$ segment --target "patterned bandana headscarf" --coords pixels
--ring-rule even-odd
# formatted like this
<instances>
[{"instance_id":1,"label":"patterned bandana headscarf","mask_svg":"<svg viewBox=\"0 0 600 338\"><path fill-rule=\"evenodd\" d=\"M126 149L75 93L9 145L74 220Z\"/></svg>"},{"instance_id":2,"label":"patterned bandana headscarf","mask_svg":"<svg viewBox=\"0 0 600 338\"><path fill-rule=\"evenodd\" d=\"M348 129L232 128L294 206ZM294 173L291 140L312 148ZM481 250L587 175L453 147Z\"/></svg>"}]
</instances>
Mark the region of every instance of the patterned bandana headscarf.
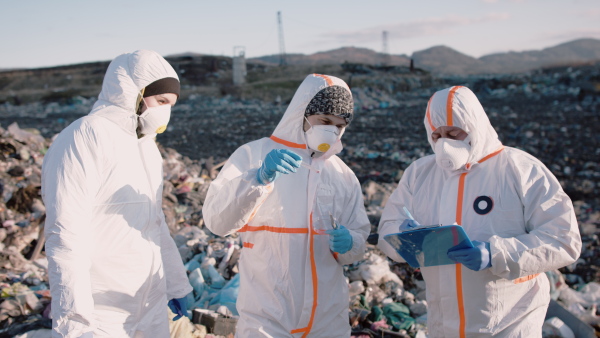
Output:
<instances>
[{"instance_id":1,"label":"patterned bandana headscarf","mask_svg":"<svg viewBox=\"0 0 600 338\"><path fill-rule=\"evenodd\" d=\"M305 112L305 116L316 115L333 115L344 119L347 125L350 123L353 117L353 100L351 95L347 89L341 86L334 85L325 88L318 92L312 99L306 108Z\"/></svg>"}]
</instances>

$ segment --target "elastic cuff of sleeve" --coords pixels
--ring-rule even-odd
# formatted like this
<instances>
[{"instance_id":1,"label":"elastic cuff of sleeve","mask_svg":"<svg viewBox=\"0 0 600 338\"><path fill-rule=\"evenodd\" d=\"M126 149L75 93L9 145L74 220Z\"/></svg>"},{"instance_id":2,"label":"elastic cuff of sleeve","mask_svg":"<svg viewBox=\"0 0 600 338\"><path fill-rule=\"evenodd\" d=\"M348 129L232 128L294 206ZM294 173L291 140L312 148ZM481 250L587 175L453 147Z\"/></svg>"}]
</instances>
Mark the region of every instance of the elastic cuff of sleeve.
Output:
<instances>
[{"instance_id":1,"label":"elastic cuff of sleeve","mask_svg":"<svg viewBox=\"0 0 600 338\"><path fill-rule=\"evenodd\" d=\"M167 293L167 297L169 300L174 299L182 298L186 297L189 293L193 291L193 288L189 285L187 285L183 287L174 291L168 292Z\"/></svg>"},{"instance_id":2,"label":"elastic cuff of sleeve","mask_svg":"<svg viewBox=\"0 0 600 338\"><path fill-rule=\"evenodd\" d=\"M351 245L349 250L345 253L342 255L350 255L355 256L353 255L358 255L361 250L364 250L364 247L359 244L360 245L355 245L355 243L360 243L361 240L363 240L362 236L359 234L352 231L350 231L351 239L352 244Z\"/></svg>"}]
</instances>

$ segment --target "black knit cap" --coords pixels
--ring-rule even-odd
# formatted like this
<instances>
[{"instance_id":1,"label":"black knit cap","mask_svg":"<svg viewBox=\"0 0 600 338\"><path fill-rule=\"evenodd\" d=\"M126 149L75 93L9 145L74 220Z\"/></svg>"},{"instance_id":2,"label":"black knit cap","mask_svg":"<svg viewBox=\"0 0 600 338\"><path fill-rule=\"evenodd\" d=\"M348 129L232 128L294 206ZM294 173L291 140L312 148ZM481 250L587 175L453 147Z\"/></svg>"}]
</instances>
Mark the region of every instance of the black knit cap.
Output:
<instances>
[{"instance_id":1,"label":"black knit cap","mask_svg":"<svg viewBox=\"0 0 600 338\"><path fill-rule=\"evenodd\" d=\"M330 86L323 89L316 94L309 103L305 111L305 116L316 115L333 115L344 119L347 124L349 124L353 117L353 100L351 95L347 89L341 86Z\"/></svg>"},{"instance_id":2,"label":"black knit cap","mask_svg":"<svg viewBox=\"0 0 600 338\"><path fill-rule=\"evenodd\" d=\"M143 97L147 97L155 95L170 93L176 94L178 98L180 94L180 83L176 78L168 77L157 80L145 87Z\"/></svg>"}]
</instances>

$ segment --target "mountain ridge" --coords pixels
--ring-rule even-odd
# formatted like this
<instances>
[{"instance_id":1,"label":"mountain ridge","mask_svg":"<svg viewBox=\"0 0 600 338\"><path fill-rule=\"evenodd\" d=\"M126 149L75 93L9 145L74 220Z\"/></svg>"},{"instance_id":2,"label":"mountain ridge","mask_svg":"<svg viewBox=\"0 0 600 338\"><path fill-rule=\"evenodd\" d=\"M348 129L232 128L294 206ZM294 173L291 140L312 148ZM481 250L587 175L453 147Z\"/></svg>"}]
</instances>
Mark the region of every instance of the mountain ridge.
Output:
<instances>
[{"instance_id":1,"label":"mountain ridge","mask_svg":"<svg viewBox=\"0 0 600 338\"><path fill-rule=\"evenodd\" d=\"M341 64L345 62L361 64L410 67L412 60L414 67L426 70L436 75L464 75L516 73L529 71L546 67L565 65L571 65L600 61L600 40L592 38L581 38L539 50L532 50L517 52L513 51L489 54L476 58L463 53L445 45L439 45L415 52L410 56L403 54L384 54L367 48L350 46L309 54L285 54L286 65L294 65L311 66ZM165 56L168 59L231 59L231 57L204 54L189 51ZM279 66L280 58L278 54L247 58L247 63L265 66ZM82 62L78 64L60 65L49 67L9 69L0 69L0 72L27 71L33 71L43 69L68 68L89 64L107 64L109 61Z\"/></svg>"},{"instance_id":2,"label":"mountain ridge","mask_svg":"<svg viewBox=\"0 0 600 338\"><path fill-rule=\"evenodd\" d=\"M324 64L335 60L339 63L347 62L356 63L397 65L402 66L409 66L411 58L415 66L429 71L435 74L454 74L515 73L527 71L539 68L563 64L592 62L600 60L600 39L584 38L574 40L539 50L531 50L519 52L512 51L485 55L478 58L470 56L445 45L434 46L414 53L410 57L404 54L398 55L391 54L387 55L365 48L357 47L342 47L337 49L309 54L292 54L286 55L286 64ZM273 54L264 56L249 58L248 62L256 62L273 65L279 65L279 55Z\"/></svg>"}]
</instances>

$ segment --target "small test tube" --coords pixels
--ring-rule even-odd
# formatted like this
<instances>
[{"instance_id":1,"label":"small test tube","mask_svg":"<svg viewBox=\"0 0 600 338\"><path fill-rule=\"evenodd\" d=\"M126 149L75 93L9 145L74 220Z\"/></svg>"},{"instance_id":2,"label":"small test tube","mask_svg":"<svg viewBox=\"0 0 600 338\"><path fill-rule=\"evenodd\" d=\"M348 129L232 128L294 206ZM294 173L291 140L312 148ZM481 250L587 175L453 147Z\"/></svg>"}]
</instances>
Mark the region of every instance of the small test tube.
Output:
<instances>
[{"instance_id":1,"label":"small test tube","mask_svg":"<svg viewBox=\"0 0 600 338\"><path fill-rule=\"evenodd\" d=\"M338 229L339 227L338 223L337 222L333 216L331 212L329 212L330 219L332 224L333 229Z\"/></svg>"},{"instance_id":2,"label":"small test tube","mask_svg":"<svg viewBox=\"0 0 600 338\"><path fill-rule=\"evenodd\" d=\"M320 173L320 170L317 169L310 165L305 162L301 162L301 165L306 168L310 170L312 170L316 172L316 173Z\"/></svg>"}]
</instances>

